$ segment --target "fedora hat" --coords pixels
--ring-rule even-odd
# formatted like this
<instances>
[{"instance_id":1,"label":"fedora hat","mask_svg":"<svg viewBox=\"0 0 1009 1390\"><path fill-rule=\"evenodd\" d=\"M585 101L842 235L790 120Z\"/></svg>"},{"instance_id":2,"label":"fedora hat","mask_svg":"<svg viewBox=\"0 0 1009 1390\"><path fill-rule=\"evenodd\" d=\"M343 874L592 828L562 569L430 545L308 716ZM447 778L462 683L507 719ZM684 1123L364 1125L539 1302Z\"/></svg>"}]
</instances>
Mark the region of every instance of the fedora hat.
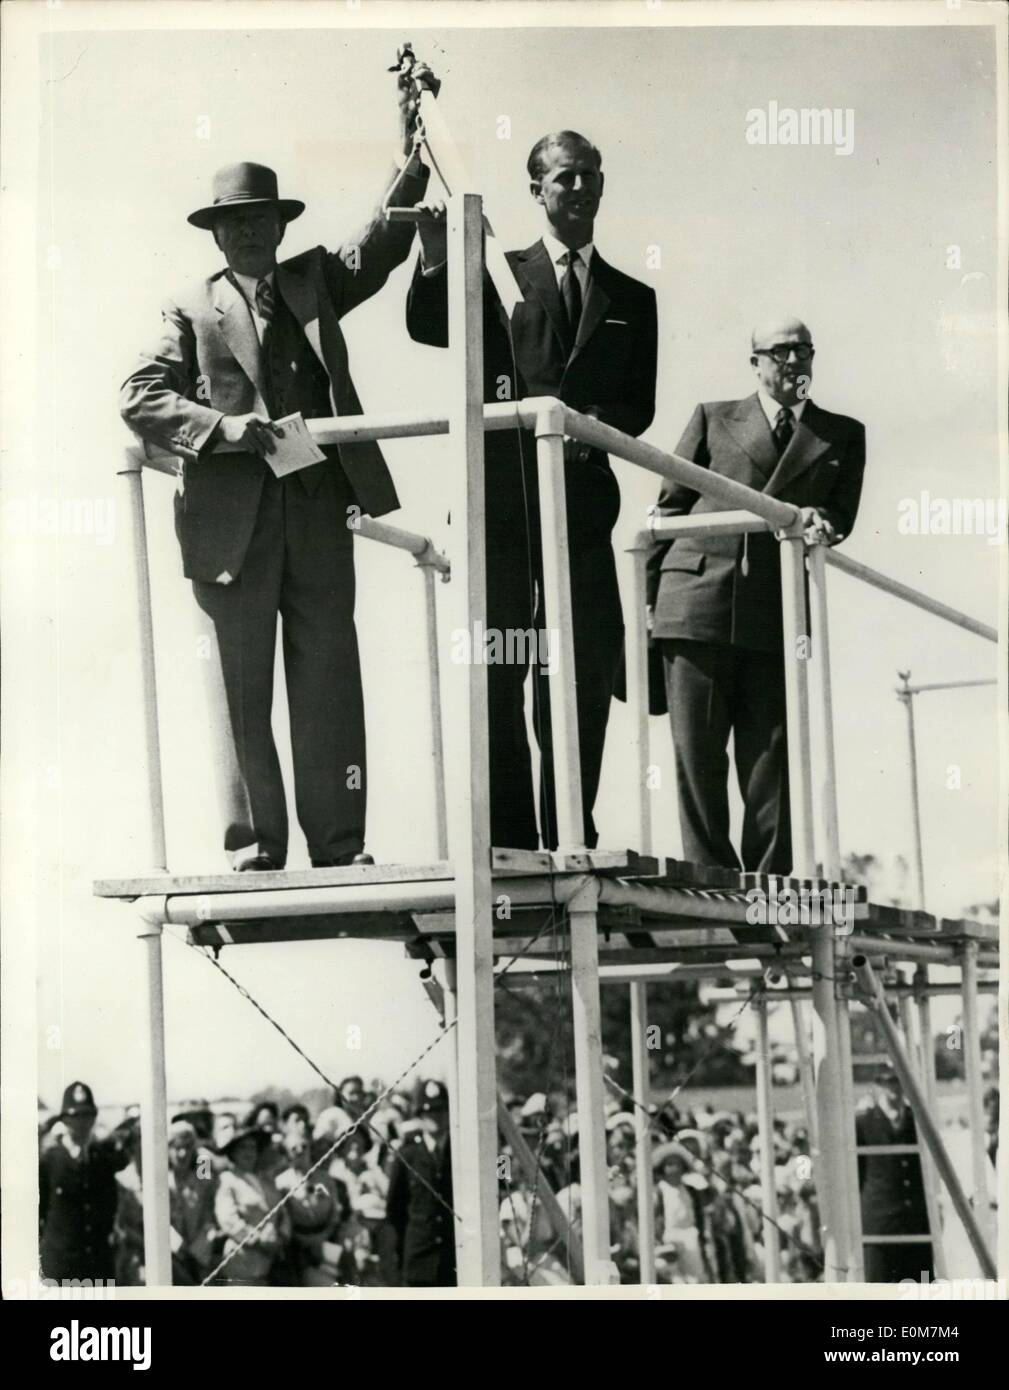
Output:
<instances>
[{"instance_id":1,"label":"fedora hat","mask_svg":"<svg viewBox=\"0 0 1009 1390\"><path fill-rule=\"evenodd\" d=\"M279 198L276 172L267 167L253 162L240 162L222 167L214 175L212 185L213 204L201 208L190 214L187 220L191 225L211 231L216 215L233 207L268 204L276 206L285 222L295 219L304 211L305 204L298 200Z\"/></svg>"}]
</instances>

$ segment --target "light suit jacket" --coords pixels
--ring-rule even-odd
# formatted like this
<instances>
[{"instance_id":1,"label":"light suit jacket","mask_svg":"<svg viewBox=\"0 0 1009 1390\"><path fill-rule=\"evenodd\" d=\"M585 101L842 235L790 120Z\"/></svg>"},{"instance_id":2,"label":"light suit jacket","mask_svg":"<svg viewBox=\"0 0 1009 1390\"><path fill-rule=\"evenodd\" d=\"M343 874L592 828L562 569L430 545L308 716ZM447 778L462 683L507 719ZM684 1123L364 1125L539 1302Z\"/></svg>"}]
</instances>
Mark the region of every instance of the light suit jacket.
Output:
<instances>
[{"instance_id":1,"label":"light suit jacket","mask_svg":"<svg viewBox=\"0 0 1009 1390\"><path fill-rule=\"evenodd\" d=\"M121 388L120 409L125 422L148 444L172 451L183 459L183 491L176 501L176 523L186 576L211 582L226 572L233 579L240 571L252 533L266 469L258 455L242 451L218 451L211 437L224 414L266 413L263 362L254 322L244 297L223 270L164 304L162 338L140 361ZM300 324L328 376L333 415L361 414L361 403L350 374L347 348L339 320L382 287L393 269L406 259L414 233L413 223L388 223L379 207L359 234L333 254L320 245L278 265L274 286ZM343 468L363 512L377 517L398 507L397 493L377 443L364 440L325 450ZM411 206L423 197L428 172L394 172L389 201Z\"/></svg>"}]
</instances>

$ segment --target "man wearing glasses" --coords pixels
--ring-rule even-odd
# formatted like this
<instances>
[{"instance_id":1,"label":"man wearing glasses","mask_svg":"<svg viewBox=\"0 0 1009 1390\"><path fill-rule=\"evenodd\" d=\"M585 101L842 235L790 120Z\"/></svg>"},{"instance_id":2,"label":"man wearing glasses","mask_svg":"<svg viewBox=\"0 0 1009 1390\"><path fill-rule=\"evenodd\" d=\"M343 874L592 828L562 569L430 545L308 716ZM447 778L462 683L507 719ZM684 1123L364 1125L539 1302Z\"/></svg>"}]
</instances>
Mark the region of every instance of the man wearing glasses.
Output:
<instances>
[{"instance_id":1,"label":"man wearing glasses","mask_svg":"<svg viewBox=\"0 0 1009 1390\"><path fill-rule=\"evenodd\" d=\"M675 753L684 859L697 863L788 875L792 866L788 787L779 543L769 531L744 536L707 534L658 545L650 560L651 636L661 650ZM824 410L809 397L815 351L809 329L798 319L784 317L753 331L750 358L758 389L747 399L698 404L676 451L680 456L801 509L807 539L834 544L851 533L858 509L865 458L865 430L860 421ZM659 496L658 515L673 516L721 510L719 505L678 484L667 482ZM729 840L728 740L731 731L744 814L739 855Z\"/></svg>"}]
</instances>

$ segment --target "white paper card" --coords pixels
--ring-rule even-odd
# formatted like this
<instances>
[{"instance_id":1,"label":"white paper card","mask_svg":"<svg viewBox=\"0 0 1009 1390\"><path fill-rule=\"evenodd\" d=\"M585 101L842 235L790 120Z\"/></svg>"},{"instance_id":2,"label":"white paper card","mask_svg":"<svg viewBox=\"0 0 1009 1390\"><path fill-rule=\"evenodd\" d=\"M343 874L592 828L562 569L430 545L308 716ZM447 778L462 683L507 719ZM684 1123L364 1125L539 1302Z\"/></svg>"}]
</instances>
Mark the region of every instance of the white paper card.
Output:
<instances>
[{"instance_id":1,"label":"white paper card","mask_svg":"<svg viewBox=\"0 0 1009 1390\"><path fill-rule=\"evenodd\" d=\"M324 460L325 455L314 441L300 412L272 421L277 432L274 437L275 451L267 456L266 460L275 475L279 478Z\"/></svg>"}]
</instances>

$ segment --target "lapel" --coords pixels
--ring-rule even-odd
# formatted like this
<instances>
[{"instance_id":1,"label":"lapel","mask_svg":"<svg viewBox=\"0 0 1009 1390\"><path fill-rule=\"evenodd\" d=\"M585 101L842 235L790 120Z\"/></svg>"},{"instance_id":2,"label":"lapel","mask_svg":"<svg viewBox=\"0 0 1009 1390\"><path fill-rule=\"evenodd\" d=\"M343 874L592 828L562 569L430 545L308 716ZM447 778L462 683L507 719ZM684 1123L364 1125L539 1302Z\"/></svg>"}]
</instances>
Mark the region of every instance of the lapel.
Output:
<instances>
[{"instance_id":1,"label":"lapel","mask_svg":"<svg viewBox=\"0 0 1009 1390\"><path fill-rule=\"evenodd\" d=\"M275 277L278 289L285 302L301 326L309 343L322 365L326 368L321 343L318 298L315 286L308 278L292 271L285 265L279 265Z\"/></svg>"},{"instance_id":2,"label":"lapel","mask_svg":"<svg viewBox=\"0 0 1009 1390\"><path fill-rule=\"evenodd\" d=\"M219 316L220 329L234 357L255 387L260 401L265 405L266 397L260 345L250 310L244 297L225 273L214 282L214 306Z\"/></svg>"},{"instance_id":3,"label":"lapel","mask_svg":"<svg viewBox=\"0 0 1009 1390\"><path fill-rule=\"evenodd\" d=\"M519 254L517 261L518 277L523 290L528 286L544 309L559 343L565 347L565 331L562 308L555 273L544 244L540 239L531 247Z\"/></svg>"},{"instance_id":4,"label":"lapel","mask_svg":"<svg viewBox=\"0 0 1009 1390\"><path fill-rule=\"evenodd\" d=\"M791 439L769 481L766 491L778 495L797 476L810 467L814 461L830 447L824 420L811 399L796 426Z\"/></svg>"},{"instance_id":5,"label":"lapel","mask_svg":"<svg viewBox=\"0 0 1009 1390\"><path fill-rule=\"evenodd\" d=\"M779 464L776 446L768 422L756 393L737 403L736 411L730 416L725 417L725 426L736 442L749 456L765 479L770 480Z\"/></svg>"},{"instance_id":6,"label":"lapel","mask_svg":"<svg viewBox=\"0 0 1009 1390\"><path fill-rule=\"evenodd\" d=\"M594 249L588 271L587 290L572 358L582 350L604 318L611 302L607 287L609 282L609 266Z\"/></svg>"}]
</instances>

